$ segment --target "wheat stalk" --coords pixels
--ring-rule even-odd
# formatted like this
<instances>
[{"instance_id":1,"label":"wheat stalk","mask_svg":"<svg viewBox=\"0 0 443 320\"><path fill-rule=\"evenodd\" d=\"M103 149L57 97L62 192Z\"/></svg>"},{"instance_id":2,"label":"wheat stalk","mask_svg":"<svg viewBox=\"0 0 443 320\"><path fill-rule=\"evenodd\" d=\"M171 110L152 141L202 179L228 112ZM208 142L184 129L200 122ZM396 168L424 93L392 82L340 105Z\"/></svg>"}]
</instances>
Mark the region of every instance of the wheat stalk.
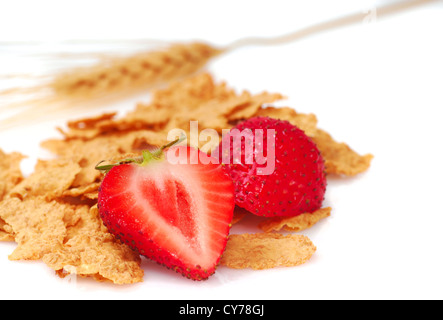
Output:
<instances>
[{"instance_id":1,"label":"wheat stalk","mask_svg":"<svg viewBox=\"0 0 443 320\"><path fill-rule=\"evenodd\" d=\"M203 43L193 43L189 44L175 44L165 50L140 53L129 57L113 59L104 65L99 64L91 68L80 69L66 74L62 74L56 77L50 85L57 94L86 96L97 95L106 92L130 90L149 87L159 83L165 82L194 73L207 63L209 59L220 53L221 51Z\"/></svg>"},{"instance_id":2,"label":"wheat stalk","mask_svg":"<svg viewBox=\"0 0 443 320\"><path fill-rule=\"evenodd\" d=\"M31 121L36 121L39 117L54 118L61 112L66 113L67 109L81 108L85 106L102 105L132 94L148 89L163 83L193 74L203 67L211 59L224 51L202 43L191 43L189 44L174 44L164 49L135 54L127 57L109 58L91 67L74 69L69 72L58 74L45 84L29 88L18 88L6 90L0 93L0 97L12 98L14 95L21 94L26 98L17 102L9 103L5 106L10 110L24 109L24 110L6 119L0 120L0 129L5 129Z\"/></svg>"},{"instance_id":3,"label":"wheat stalk","mask_svg":"<svg viewBox=\"0 0 443 320\"><path fill-rule=\"evenodd\" d=\"M365 17L366 13L357 13L351 15L314 25L298 31L278 37L268 38L247 38L236 41L221 50L202 43L180 44L172 45L164 50L153 51L137 54L124 58L111 58L89 68L75 69L70 72L57 75L45 84L29 88L14 88L0 92L0 98L14 98L20 94L24 94L26 100L7 104L9 111L22 108L26 110L14 116L0 121L0 130L37 119L43 116L55 117L58 112L83 106L87 103L91 106L110 102L141 90L194 73L204 66L210 59L221 53L232 51L244 46L257 45L276 45L296 41L315 34L353 24L362 22ZM386 16L422 5L438 1L439 0L409 0L387 5L376 8L378 17ZM3 77L10 78L17 76L12 74Z\"/></svg>"}]
</instances>

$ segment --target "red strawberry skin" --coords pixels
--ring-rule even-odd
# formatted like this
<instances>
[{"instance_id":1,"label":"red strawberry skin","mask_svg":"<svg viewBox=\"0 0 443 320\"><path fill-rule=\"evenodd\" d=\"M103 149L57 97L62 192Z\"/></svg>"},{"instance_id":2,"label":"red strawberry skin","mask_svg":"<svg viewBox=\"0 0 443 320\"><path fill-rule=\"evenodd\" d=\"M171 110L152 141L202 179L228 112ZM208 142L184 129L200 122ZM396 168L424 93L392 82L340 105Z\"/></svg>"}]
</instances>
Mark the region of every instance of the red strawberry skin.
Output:
<instances>
[{"instance_id":1,"label":"red strawberry skin","mask_svg":"<svg viewBox=\"0 0 443 320\"><path fill-rule=\"evenodd\" d=\"M214 273L226 245L234 208L234 195L232 182L221 165L208 163L210 158L204 153L189 147L172 147L166 151L166 158L172 154L178 161L176 165L167 160L155 161L144 166L136 164L123 164L112 168L105 176L99 189L98 204L101 217L110 232L143 255L193 280L204 280ZM204 165L200 159L205 159Z\"/></svg>"},{"instance_id":2,"label":"red strawberry skin","mask_svg":"<svg viewBox=\"0 0 443 320\"><path fill-rule=\"evenodd\" d=\"M320 208L324 199L326 188L326 177L324 169L324 161L315 143L301 130L287 121L283 121L266 117L255 117L239 123L230 133L224 136L218 150L220 161L224 161L227 170L235 186L235 200L237 205L257 215L269 217L284 216L296 216L303 213L312 212ZM271 129L275 130L275 143L270 144L275 151L273 156L269 151L267 161L275 160L275 166L272 174L264 175L257 174L262 166L255 161L251 165L245 160L255 158L258 149L254 147L254 158L245 149L245 139L241 144L241 157L235 154L233 138L239 132L244 132L245 129L250 129L253 134L258 129L265 131L263 135L263 148L266 149L268 144L268 137L266 130ZM224 151L226 155L226 146L229 146L229 161L222 157ZM253 135L254 139L254 146L257 146L257 136Z\"/></svg>"}]
</instances>

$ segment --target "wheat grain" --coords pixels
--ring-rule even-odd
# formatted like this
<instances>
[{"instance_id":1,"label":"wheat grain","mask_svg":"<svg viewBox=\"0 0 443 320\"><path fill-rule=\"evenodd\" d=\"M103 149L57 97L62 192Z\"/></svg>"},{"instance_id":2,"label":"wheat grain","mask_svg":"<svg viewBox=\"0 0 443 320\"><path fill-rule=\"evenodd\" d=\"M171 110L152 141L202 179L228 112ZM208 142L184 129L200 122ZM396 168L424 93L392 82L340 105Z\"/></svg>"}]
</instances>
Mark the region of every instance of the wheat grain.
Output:
<instances>
[{"instance_id":1,"label":"wheat grain","mask_svg":"<svg viewBox=\"0 0 443 320\"><path fill-rule=\"evenodd\" d=\"M136 54L130 57L114 59L105 65L99 64L91 68L75 70L73 72L61 75L55 78L51 85L57 94L87 96L116 91L133 90L139 88L149 87L159 83L164 82L194 73L207 63L209 59L220 53L221 51L203 43L192 43L190 44L175 44L165 50L142 53Z\"/></svg>"},{"instance_id":2,"label":"wheat grain","mask_svg":"<svg viewBox=\"0 0 443 320\"><path fill-rule=\"evenodd\" d=\"M75 69L71 72L54 76L52 81L30 88L14 88L0 91L0 105L4 105L6 111L15 110L25 107L27 110L6 119L0 119L0 130L34 121L43 116L56 117L58 113L63 112L70 108L84 108L86 103L91 107L108 103L162 83L181 78L196 72L201 68L212 58L219 54L233 51L244 46L276 45L293 42L315 34L353 24L362 22L365 18L365 13L356 13L333 20L314 25L298 31L280 36L269 38L245 38L235 41L223 49L218 49L202 43L180 44L171 45L164 50L154 51L137 54L126 58L117 58L105 60L93 67L81 69ZM410 0L375 8L379 18L439 0ZM34 75L21 74L8 74L4 75L0 74L0 78L38 78ZM24 96L20 101L11 103L17 96ZM1 99L9 99L9 103L3 104ZM72 55L78 58L78 53Z\"/></svg>"},{"instance_id":3,"label":"wheat grain","mask_svg":"<svg viewBox=\"0 0 443 320\"><path fill-rule=\"evenodd\" d=\"M157 85L188 76L203 68L208 61L224 51L202 43L191 43L187 44L173 44L162 50L143 52L126 57L110 58L88 68L78 68L66 73L56 75L45 84L29 88L14 88L0 93L0 97L11 99L20 92L22 100L6 103L6 109L13 110L25 109L24 110L8 118L0 120L0 130L31 122L43 117L47 119L56 118L62 114L67 115L70 108L78 112L86 107L90 108L95 106L104 105L135 93L150 89Z\"/></svg>"}]
</instances>

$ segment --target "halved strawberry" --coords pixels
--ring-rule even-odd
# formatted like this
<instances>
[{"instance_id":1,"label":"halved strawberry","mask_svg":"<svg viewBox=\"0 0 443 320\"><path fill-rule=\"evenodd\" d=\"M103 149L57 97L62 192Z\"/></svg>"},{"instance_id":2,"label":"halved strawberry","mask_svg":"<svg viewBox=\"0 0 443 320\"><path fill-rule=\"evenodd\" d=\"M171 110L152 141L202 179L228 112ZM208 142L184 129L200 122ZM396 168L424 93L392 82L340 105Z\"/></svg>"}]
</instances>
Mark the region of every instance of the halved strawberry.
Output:
<instances>
[{"instance_id":1,"label":"halved strawberry","mask_svg":"<svg viewBox=\"0 0 443 320\"><path fill-rule=\"evenodd\" d=\"M226 245L234 208L234 190L232 181L220 165L210 163L211 158L203 152L190 147L179 146L170 148L160 154L145 153L144 159L130 159L114 166L101 166L109 170L104 178L99 191L98 202L99 211L103 221L111 233L145 256L191 279L198 280L206 279L214 272Z\"/></svg>"}]
</instances>

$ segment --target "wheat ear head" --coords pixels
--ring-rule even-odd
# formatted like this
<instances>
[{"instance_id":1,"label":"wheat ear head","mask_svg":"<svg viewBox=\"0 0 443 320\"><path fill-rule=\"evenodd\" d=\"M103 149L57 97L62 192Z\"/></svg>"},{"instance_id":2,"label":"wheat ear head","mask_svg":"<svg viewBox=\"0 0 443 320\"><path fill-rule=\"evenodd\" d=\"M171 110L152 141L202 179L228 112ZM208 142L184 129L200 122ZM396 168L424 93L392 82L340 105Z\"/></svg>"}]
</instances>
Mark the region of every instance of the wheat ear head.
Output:
<instances>
[{"instance_id":1,"label":"wheat ear head","mask_svg":"<svg viewBox=\"0 0 443 320\"><path fill-rule=\"evenodd\" d=\"M205 65L211 59L223 51L202 43L191 43L189 44L175 44L161 51L154 51L136 54L128 57L120 58L116 58L103 65L99 64L91 68L79 69L58 76L52 81L51 86L57 94L72 96L88 96L119 91L139 89L151 86L174 79L189 75L195 72Z\"/></svg>"},{"instance_id":2,"label":"wheat ear head","mask_svg":"<svg viewBox=\"0 0 443 320\"><path fill-rule=\"evenodd\" d=\"M225 51L202 43L187 43L185 44L173 44L161 50L139 53L126 57L112 58L88 68L76 68L69 72L55 75L50 81L43 85L25 90L21 88L17 90L25 95L25 99L19 102L6 104L6 110L21 110L16 114L5 119L0 119L0 130L32 122L42 118L49 119L57 118L61 114L65 114L70 110L77 110L102 105L154 87L161 84L188 76L203 68L210 59ZM0 98L18 93L12 90L0 92ZM38 99L33 97L39 95Z\"/></svg>"}]
</instances>

